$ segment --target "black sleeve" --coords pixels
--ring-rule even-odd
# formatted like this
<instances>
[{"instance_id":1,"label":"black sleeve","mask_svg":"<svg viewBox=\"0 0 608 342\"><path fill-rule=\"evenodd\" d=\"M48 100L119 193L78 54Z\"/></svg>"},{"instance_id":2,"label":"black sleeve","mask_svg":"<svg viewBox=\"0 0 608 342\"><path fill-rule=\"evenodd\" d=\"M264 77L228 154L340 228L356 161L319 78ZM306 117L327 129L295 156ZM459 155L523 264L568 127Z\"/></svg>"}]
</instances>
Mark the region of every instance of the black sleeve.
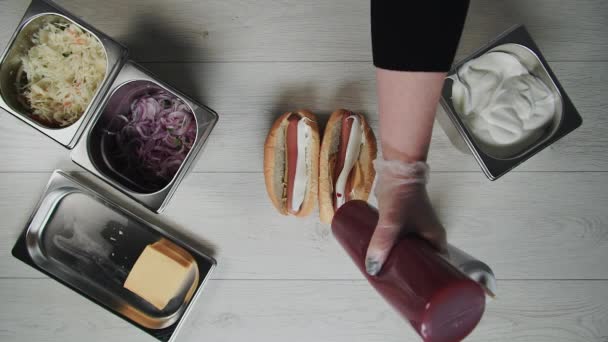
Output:
<instances>
[{"instance_id":1,"label":"black sleeve","mask_svg":"<svg viewBox=\"0 0 608 342\"><path fill-rule=\"evenodd\" d=\"M469 3L469 0L371 0L371 28L374 65L379 68L391 70L406 71L448 71L451 66L463 28Z\"/></svg>"}]
</instances>

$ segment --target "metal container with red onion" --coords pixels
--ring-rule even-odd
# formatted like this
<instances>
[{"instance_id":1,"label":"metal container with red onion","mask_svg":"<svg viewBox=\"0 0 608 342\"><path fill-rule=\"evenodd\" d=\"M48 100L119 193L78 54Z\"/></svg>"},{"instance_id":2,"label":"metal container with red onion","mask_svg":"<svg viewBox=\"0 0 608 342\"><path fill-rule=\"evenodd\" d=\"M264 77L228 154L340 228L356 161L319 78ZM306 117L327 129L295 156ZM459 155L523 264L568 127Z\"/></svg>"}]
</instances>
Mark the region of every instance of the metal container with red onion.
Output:
<instances>
[{"instance_id":1,"label":"metal container with red onion","mask_svg":"<svg viewBox=\"0 0 608 342\"><path fill-rule=\"evenodd\" d=\"M155 212L161 212L166 206L184 177L195 162L217 120L217 114L208 108L194 101L156 78L136 63L128 61L122 68L103 99L97 113L85 135L76 145L70 155L73 161Z\"/></svg>"}]
</instances>

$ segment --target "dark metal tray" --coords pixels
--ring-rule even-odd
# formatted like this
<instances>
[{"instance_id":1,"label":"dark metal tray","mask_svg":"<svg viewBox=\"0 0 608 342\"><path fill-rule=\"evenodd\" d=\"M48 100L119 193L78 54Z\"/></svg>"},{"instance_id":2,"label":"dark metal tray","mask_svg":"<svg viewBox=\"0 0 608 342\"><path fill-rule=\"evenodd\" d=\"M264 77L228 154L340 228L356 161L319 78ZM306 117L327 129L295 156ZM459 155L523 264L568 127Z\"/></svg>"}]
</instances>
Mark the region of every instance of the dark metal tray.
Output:
<instances>
[{"instance_id":1,"label":"dark metal tray","mask_svg":"<svg viewBox=\"0 0 608 342\"><path fill-rule=\"evenodd\" d=\"M94 302L135 325L162 341L170 341L179 329L183 318L187 315L192 304L201 294L203 286L216 264L214 259L197 251L134 214L119 207L62 172L57 170L52 176L42 197L13 250L14 256L65 285ZM190 283L161 310L122 286L131 268L145 247L162 239L191 255L195 266L188 275Z\"/></svg>"}]
</instances>

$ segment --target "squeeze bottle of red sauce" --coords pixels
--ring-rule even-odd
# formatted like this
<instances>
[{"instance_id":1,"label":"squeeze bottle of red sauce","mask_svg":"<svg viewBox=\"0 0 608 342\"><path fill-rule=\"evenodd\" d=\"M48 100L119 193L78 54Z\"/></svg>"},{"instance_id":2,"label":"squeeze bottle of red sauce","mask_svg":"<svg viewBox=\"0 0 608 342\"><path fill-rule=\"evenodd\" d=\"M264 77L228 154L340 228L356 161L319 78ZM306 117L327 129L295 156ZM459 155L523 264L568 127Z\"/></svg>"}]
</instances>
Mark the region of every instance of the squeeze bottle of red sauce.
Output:
<instances>
[{"instance_id":1,"label":"squeeze bottle of red sauce","mask_svg":"<svg viewBox=\"0 0 608 342\"><path fill-rule=\"evenodd\" d=\"M394 246L380 273L376 276L369 276L365 270L365 261L366 251L378 220L378 212L364 201L353 200L344 204L335 214L332 223L333 234L371 284L414 328L425 342L448 342L461 341L472 331L481 319L485 306L485 293L481 286L454 267L443 258L425 241L414 236L405 237Z\"/></svg>"}]
</instances>

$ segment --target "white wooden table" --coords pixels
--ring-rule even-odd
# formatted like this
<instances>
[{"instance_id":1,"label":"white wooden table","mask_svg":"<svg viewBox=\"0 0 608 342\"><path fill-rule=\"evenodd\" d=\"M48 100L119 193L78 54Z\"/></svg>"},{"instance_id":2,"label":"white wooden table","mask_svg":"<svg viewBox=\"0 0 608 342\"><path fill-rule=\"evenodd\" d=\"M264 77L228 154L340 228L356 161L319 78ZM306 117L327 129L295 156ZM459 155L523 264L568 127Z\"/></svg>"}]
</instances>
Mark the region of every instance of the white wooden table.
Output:
<instances>
[{"instance_id":1,"label":"white wooden table","mask_svg":"<svg viewBox=\"0 0 608 342\"><path fill-rule=\"evenodd\" d=\"M164 214L151 218L197 240L218 258L219 266L180 336L180 341L417 341L415 334L366 283L331 235L330 227L319 224L317 216L302 220L277 216L266 197L262 172L263 141L272 120L283 111L306 107L325 117L337 106L365 112L377 129L374 75L371 62L368 1L226 0L202 1L176 0L62 0L58 2L129 47L133 58L178 88L220 112L220 121L200 161ZM459 52L461 58L515 23L525 23L583 117L583 126L496 182L488 182L471 156L458 151L437 124L429 158L433 170L429 192L448 230L450 241L491 264L499 280L498 299L488 304L487 313L468 341L528 341L539 342L608 341L608 2L601 0L523 0L511 1L473 0ZM6 113L1 113L0 122L0 341L153 341L151 337L13 258L9 253L53 169L80 171L70 160L66 150ZM4 47L26 7L25 0L0 0L0 47Z\"/></svg>"}]
</instances>

